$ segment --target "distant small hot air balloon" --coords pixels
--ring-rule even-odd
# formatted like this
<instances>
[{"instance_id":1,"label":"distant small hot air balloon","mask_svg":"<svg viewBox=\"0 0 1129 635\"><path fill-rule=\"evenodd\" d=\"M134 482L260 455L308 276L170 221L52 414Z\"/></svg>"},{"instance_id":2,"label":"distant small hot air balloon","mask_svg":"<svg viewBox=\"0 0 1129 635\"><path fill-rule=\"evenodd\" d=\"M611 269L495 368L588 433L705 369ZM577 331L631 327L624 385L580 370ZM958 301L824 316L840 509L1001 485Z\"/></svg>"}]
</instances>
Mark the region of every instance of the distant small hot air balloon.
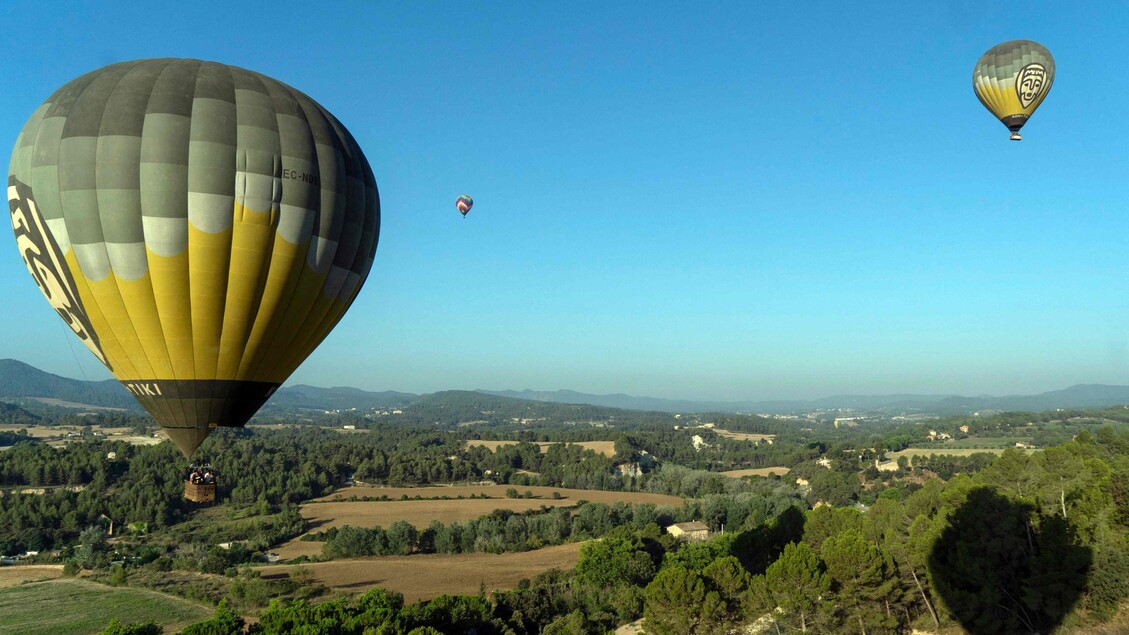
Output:
<instances>
[{"instance_id":1,"label":"distant small hot air balloon","mask_svg":"<svg viewBox=\"0 0 1129 635\"><path fill-rule=\"evenodd\" d=\"M473 205L473 199L467 195L462 195L457 198L456 205L457 210L461 213L464 218L471 209Z\"/></svg>"},{"instance_id":2,"label":"distant small hot air balloon","mask_svg":"<svg viewBox=\"0 0 1129 635\"><path fill-rule=\"evenodd\" d=\"M982 55L974 68L973 77L974 90L981 103L1011 131L1011 140L1021 140L1020 130L1049 93L1055 77L1055 63L1049 51L1039 43L1027 40L1014 40L997 45Z\"/></svg>"}]
</instances>

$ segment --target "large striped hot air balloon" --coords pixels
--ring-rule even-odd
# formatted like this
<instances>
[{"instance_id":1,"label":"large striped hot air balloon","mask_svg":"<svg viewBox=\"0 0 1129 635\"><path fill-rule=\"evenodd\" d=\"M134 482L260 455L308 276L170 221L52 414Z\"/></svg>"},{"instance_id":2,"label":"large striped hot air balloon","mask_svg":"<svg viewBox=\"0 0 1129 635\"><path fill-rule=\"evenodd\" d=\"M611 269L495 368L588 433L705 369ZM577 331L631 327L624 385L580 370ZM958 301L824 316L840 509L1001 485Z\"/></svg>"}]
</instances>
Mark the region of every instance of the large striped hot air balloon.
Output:
<instances>
[{"instance_id":1,"label":"large striped hot air balloon","mask_svg":"<svg viewBox=\"0 0 1129 635\"><path fill-rule=\"evenodd\" d=\"M376 181L360 147L340 122L307 95L261 74L223 64L183 59L151 59L112 64L68 82L36 109L18 137L10 162L8 197L18 248L30 272L57 314L154 417L187 457L216 426L241 427L328 334L355 298L372 266L378 238L380 211Z\"/></svg>"},{"instance_id":2,"label":"large striped hot air balloon","mask_svg":"<svg viewBox=\"0 0 1129 635\"><path fill-rule=\"evenodd\" d=\"M465 219L467 213L470 211L473 205L473 201L471 197L466 195L460 195L456 201L456 207Z\"/></svg>"},{"instance_id":3,"label":"large striped hot air balloon","mask_svg":"<svg viewBox=\"0 0 1129 635\"><path fill-rule=\"evenodd\" d=\"M1039 43L1027 40L1014 40L997 45L985 53L978 61L973 72L973 88L981 103L1011 131L1011 140L1021 140L1020 130L1049 93L1055 77L1055 63L1049 51Z\"/></svg>"}]
</instances>

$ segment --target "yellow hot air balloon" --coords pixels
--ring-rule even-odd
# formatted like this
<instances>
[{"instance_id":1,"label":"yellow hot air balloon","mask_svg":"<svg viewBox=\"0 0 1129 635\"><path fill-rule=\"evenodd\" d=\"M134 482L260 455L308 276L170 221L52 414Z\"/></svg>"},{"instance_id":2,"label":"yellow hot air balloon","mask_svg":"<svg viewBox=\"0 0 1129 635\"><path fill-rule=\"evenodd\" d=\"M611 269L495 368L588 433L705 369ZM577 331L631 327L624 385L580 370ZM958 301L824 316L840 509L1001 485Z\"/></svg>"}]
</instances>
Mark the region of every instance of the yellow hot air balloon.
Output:
<instances>
[{"instance_id":1,"label":"yellow hot air balloon","mask_svg":"<svg viewBox=\"0 0 1129 635\"><path fill-rule=\"evenodd\" d=\"M973 71L973 88L981 103L1011 131L1011 140L1021 140L1020 130L1049 93L1055 77L1055 62L1049 51L1039 43L1027 40L1014 40L994 46L979 59Z\"/></svg>"},{"instance_id":2,"label":"yellow hot air balloon","mask_svg":"<svg viewBox=\"0 0 1129 635\"><path fill-rule=\"evenodd\" d=\"M377 245L380 211L376 180L358 144L336 118L305 94L261 74L217 63L183 59L149 59L113 64L82 76L61 87L34 111L18 138L10 161L8 200L19 251L41 291L70 328L150 412L187 457L216 426L241 427L328 334L357 295L371 267Z\"/></svg>"}]
</instances>

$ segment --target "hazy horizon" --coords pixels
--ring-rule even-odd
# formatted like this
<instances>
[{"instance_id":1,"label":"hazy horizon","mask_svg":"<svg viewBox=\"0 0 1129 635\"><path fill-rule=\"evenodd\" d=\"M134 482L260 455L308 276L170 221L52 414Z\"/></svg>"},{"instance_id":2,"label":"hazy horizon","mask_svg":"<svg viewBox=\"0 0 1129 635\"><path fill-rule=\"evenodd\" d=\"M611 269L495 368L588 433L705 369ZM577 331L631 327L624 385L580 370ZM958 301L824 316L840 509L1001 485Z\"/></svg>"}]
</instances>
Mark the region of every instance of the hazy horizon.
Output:
<instances>
[{"instance_id":1,"label":"hazy horizon","mask_svg":"<svg viewBox=\"0 0 1129 635\"><path fill-rule=\"evenodd\" d=\"M419 395L447 391L468 391L494 393L554 393L567 392L600 397L623 396L635 399L654 399L666 401L705 402L722 403L812 401L837 397L875 397L909 395L927 398L953 396L976 398L991 398L1033 395L1067 389L1084 384L1071 384L1029 393L945 393L922 391L909 391L878 393L843 392L808 396L723 399L698 398L679 395L659 395L611 391L597 392L576 390L568 387L547 388L462 386L439 388L432 390L408 390L392 387L371 387L349 384L322 384L305 381L297 381L291 378L283 387L306 385L318 388L352 388L372 392L399 392ZM56 375L77 380L90 381L113 380L113 376L103 370L96 376L85 376L39 369ZM1129 386L1129 384L1095 384L1109 386ZM34 366L35 364L20 360L15 360Z\"/></svg>"},{"instance_id":2,"label":"hazy horizon","mask_svg":"<svg viewBox=\"0 0 1129 635\"><path fill-rule=\"evenodd\" d=\"M902 393L980 395L1034 394L1080 384L1129 384L1129 290L1122 237L1129 231L1124 185L1129 162L1113 121L1095 114L1129 96L1129 84L1116 81L1119 60L1129 55L1129 13L1116 7L932 2L886 6L810 5L557 4L339 3L317 9L295 2L276 3L271 10L225 3L79 5L57 12L23 1L9 5L9 52L0 63L9 82L0 106L0 136L10 148L26 118L52 91L78 75L112 62L145 57L196 57L245 67L284 81L320 101L353 132L372 165L383 201L381 241L370 278L341 324L287 382L421 393L450 389L559 390L708 401L756 401ZM103 379L109 375L51 313L8 238L0 266L5 305L0 353L59 375ZM998 42L1021 38L1042 42L1057 59L1058 80L1017 144L977 101L969 81L977 57ZM465 192L477 202L464 220L453 201Z\"/></svg>"}]
</instances>

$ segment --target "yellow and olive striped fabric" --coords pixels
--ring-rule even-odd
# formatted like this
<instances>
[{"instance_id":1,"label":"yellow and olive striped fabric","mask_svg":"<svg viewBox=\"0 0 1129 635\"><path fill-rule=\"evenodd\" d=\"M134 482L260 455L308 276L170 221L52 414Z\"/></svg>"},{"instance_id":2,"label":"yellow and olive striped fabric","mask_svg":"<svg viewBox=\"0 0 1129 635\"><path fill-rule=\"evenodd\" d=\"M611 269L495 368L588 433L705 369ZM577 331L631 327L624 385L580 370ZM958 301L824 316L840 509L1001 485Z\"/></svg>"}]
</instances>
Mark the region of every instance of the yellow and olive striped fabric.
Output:
<instances>
[{"instance_id":1,"label":"yellow and olive striped fabric","mask_svg":"<svg viewBox=\"0 0 1129 635\"><path fill-rule=\"evenodd\" d=\"M1027 40L1016 40L1000 44L987 51L978 61L973 72L973 85L975 93L983 105L1013 132L1013 139L1020 139L1018 132L1046 97L1052 86L1055 74L1055 63L1049 51L1043 45Z\"/></svg>"},{"instance_id":2,"label":"yellow and olive striped fabric","mask_svg":"<svg viewBox=\"0 0 1129 635\"><path fill-rule=\"evenodd\" d=\"M352 135L327 111L303 93L261 74L217 63L183 59L151 59L114 64L81 76L60 88L33 113L20 134L11 158L8 193L13 225L22 257L45 296L71 329L158 420L187 456L215 426L241 426L331 331L358 293L371 267L377 246L380 212L377 188L371 169Z\"/></svg>"}]
</instances>

